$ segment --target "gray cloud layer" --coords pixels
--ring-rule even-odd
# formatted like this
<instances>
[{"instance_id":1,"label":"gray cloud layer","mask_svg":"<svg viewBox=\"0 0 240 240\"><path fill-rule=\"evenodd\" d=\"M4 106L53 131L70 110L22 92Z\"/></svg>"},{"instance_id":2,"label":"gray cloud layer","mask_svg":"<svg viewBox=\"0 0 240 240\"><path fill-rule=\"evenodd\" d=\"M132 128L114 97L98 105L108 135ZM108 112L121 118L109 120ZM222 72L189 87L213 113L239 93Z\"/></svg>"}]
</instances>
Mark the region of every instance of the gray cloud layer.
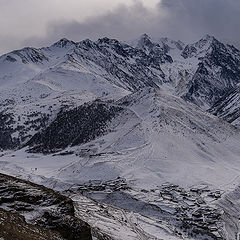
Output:
<instances>
[{"instance_id":1,"label":"gray cloud layer","mask_svg":"<svg viewBox=\"0 0 240 240\"><path fill-rule=\"evenodd\" d=\"M176 35L188 38L194 37L195 38L200 35L206 33L212 34L219 38L228 40L232 42L239 43L240 41L239 23L240 21L240 0L162 0L159 6L165 9L168 13L168 23L164 26L167 26L170 32L176 31Z\"/></svg>"},{"instance_id":2,"label":"gray cloud layer","mask_svg":"<svg viewBox=\"0 0 240 240\"><path fill-rule=\"evenodd\" d=\"M144 7L140 2L136 0L133 6L122 5L117 8L102 15L90 17L85 22L71 21L60 19L54 22L50 22L47 27L45 36L25 39L14 39L22 45L26 46L30 45L35 46L47 45L64 37L77 41L87 38L94 39L105 36L125 40L134 39L143 33L147 33L153 36L168 36L172 38L187 41L194 41L207 33L214 35L221 40L224 40L239 46L240 40L240 32L238 28L240 20L240 0L161 0L153 11ZM0 42L8 44L7 38L0 35ZM14 45L14 41L9 41L9 46Z\"/></svg>"}]
</instances>

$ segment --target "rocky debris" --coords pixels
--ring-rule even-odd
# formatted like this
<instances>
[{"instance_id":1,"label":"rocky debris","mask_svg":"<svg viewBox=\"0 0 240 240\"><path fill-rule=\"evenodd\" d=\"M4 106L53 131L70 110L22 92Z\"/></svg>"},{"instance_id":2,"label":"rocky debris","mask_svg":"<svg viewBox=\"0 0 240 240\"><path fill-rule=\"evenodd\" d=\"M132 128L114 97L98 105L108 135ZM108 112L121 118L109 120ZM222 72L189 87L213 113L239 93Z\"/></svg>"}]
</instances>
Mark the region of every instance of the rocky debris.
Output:
<instances>
[{"instance_id":1,"label":"rocky debris","mask_svg":"<svg viewBox=\"0 0 240 240\"><path fill-rule=\"evenodd\" d=\"M13 57L9 55L7 56L6 57L6 61L12 62L16 62L17 60Z\"/></svg>"},{"instance_id":2,"label":"rocky debris","mask_svg":"<svg viewBox=\"0 0 240 240\"><path fill-rule=\"evenodd\" d=\"M91 240L91 229L87 224L74 216L74 208L72 200L49 189L32 183L8 176L0 174L0 207L8 211L22 215L28 223L36 225L46 229L57 231L61 235L63 239L76 240Z\"/></svg>"}]
</instances>

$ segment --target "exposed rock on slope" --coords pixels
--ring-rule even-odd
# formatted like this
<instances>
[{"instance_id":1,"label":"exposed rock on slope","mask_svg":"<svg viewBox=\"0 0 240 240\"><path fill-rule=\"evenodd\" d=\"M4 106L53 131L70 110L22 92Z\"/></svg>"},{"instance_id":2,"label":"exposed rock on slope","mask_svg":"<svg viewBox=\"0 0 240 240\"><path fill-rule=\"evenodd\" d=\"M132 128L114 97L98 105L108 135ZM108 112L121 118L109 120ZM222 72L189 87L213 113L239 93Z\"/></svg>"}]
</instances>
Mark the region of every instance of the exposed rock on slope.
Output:
<instances>
[{"instance_id":1,"label":"exposed rock on slope","mask_svg":"<svg viewBox=\"0 0 240 240\"><path fill-rule=\"evenodd\" d=\"M49 239L89 240L91 240L91 229L87 224L74 216L74 209L72 200L53 191L44 187L25 181L5 175L0 174L0 180L1 184L0 189L0 207L8 211L22 215L22 217L16 214L11 214L1 210L2 217L7 221L2 223L4 231L0 230L0 234L7 237L12 235L13 239L20 239L22 235L24 237L24 231L21 235L17 229L9 227L10 222L7 222L11 219L25 231L29 228L29 233L25 233L27 237L22 239L27 239L39 229L39 236L48 234L54 237ZM20 223L24 216L28 223L36 225L37 226L32 227L24 222ZM48 229L58 232L55 234L43 229ZM60 233L61 237L58 237ZM18 238L16 237L20 234ZM43 228L36 227L38 226Z\"/></svg>"},{"instance_id":2,"label":"exposed rock on slope","mask_svg":"<svg viewBox=\"0 0 240 240\"><path fill-rule=\"evenodd\" d=\"M182 53L182 56L187 59L198 58L199 62L198 67L192 79L188 84L189 89L185 97L189 100L197 104L206 108L210 107L231 90L235 86L240 82L240 51L232 46L223 44L213 37L207 35L207 36L194 44L187 45Z\"/></svg>"},{"instance_id":3,"label":"exposed rock on slope","mask_svg":"<svg viewBox=\"0 0 240 240\"><path fill-rule=\"evenodd\" d=\"M217 102L215 103L211 109L209 109L210 112L238 127L240 127L240 88L238 87L234 89L227 94Z\"/></svg>"},{"instance_id":4,"label":"exposed rock on slope","mask_svg":"<svg viewBox=\"0 0 240 240\"><path fill-rule=\"evenodd\" d=\"M79 42L62 39L49 47L39 49L25 48L0 56L0 149L4 151L1 156L0 167L2 171L21 176L57 189L85 189L90 196L95 196L97 200L106 198L105 202L136 212L132 213L103 204L99 204L81 196L75 195L77 213L80 217L84 208L84 220L90 219L95 232L100 226L105 234L118 240L123 236L132 239L180 239L184 237L198 239L225 239L232 240L238 230L238 218L228 216L233 213L237 215L239 190L235 184L239 184L239 130L234 126L240 126L239 113L240 52L232 46L223 43L208 35L195 43L187 45L179 41L174 41L167 38L152 39L145 34L136 40L125 44L115 39L103 38L96 41L86 40ZM72 201L48 189L9 177L0 174L0 208L23 215L28 223L35 224L58 231L56 237L60 236L65 239L76 239L83 234L83 239L91 239L89 226L75 218ZM1 215L5 218L13 217L3 211ZM18 222L19 216L14 214L14 219ZM86 202L86 206L81 206L81 201ZM102 232L96 235L101 238ZM29 225L21 226L27 229Z\"/></svg>"},{"instance_id":5,"label":"exposed rock on slope","mask_svg":"<svg viewBox=\"0 0 240 240\"><path fill-rule=\"evenodd\" d=\"M97 98L115 100L146 87L152 87L156 89L163 89L171 94L179 96L200 106L206 110L215 104L223 101L222 97L230 94L240 81L240 51L232 46L222 43L213 37L208 35L195 43L187 45L179 41L174 41L167 38L154 39L145 34L138 39L129 43L124 43L115 39L103 38L96 41L86 40L79 42L74 42L66 39L62 39L49 47L37 49L27 48L11 52L0 57L0 86L1 90L0 103L0 119L1 123L0 144L0 149L13 149L24 146L36 134L41 135L56 117L63 107L76 107L82 105L84 101L89 102ZM232 120L224 115L223 118L231 122ZM221 113L213 112L221 117ZM63 148L70 144L62 144ZM71 114L70 110L64 114Z\"/></svg>"},{"instance_id":6,"label":"exposed rock on slope","mask_svg":"<svg viewBox=\"0 0 240 240\"><path fill-rule=\"evenodd\" d=\"M39 227L35 225L27 224L25 221L24 217L23 217L16 213L12 213L8 211L4 210L0 208L0 238L6 240L44 240L48 239L55 240L62 240L64 239L61 235L56 232Z\"/></svg>"}]
</instances>

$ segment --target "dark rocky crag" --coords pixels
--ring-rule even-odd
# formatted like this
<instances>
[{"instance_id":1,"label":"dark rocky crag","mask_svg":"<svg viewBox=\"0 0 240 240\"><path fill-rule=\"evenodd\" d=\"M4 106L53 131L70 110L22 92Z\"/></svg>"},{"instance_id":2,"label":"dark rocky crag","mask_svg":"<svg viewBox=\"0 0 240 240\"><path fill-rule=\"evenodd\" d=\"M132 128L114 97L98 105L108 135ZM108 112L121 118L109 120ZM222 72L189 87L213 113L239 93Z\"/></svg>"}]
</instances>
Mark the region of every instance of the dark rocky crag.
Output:
<instances>
[{"instance_id":1,"label":"dark rocky crag","mask_svg":"<svg viewBox=\"0 0 240 240\"><path fill-rule=\"evenodd\" d=\"M206 105L211 107L217 102L224 96L230 92L231 92L233 87L240 83L240 51L232 46L223 44L213 37L207 36L196 43L192 45L187 45L183 52L182 51L182 56L187 59L196 56L200 61L197 69L192 79L188 84L188 91L184 98L200 106ZM202 49L207 46L205 54L201 55L198 51Z\"/></svg>"},{"instance_id":2,"label":"dark rocky crag","mask_svg":"<svg viewBox=\"0 0 240 240\"><path fill-rule=\"evenodd\" d=\"M56 237L44 239L55 239L78 240L91 240L91 230L88 224L82 221L74 216L74 208L72 200L51 190L39 185L35 184L2 174L0 174L0 211L0 216L5 219L0 230L0 236L6 237L13 236L14 237L10 239L21 239L22 234L19 238L16 238L18 231L14 228L9 227L10 222L7 222L12 219L18 224L20 229L30 229L27 234L31 237L32 232L37 231L39 228L43 234L51 234ZM25 223L24 216L28 223L28 224ZM28 238L32 240L37 238ZM22 239L28 239L27 237Z\"/></svg>"},{"instance_id":3,"label":"dark rocky crag","mask_svg":"<svg viewBox=\"0 0 240 240\"><path fill-rule=\"evenodd\" d=\"M29 224L27 224L24 218L20 215L19 214L10 212L0 208L0 238L6 240L44 240L48 239L55 240L63 240L64 238L58 233L54 231L48 230L44 228L35 225Z\"/></svg>"},{"instance_id":4,"label":"dark rocky crag","mask_svg":"<svg viewBox=\"0 0 240 240\"><path fill-rule=\"evenodd\" d=\"M235 87L224 96L212 106L209 110L209 112L221 118L238 127L240 126L240 89L239 87Z\"/></svg>"}]
</instances>

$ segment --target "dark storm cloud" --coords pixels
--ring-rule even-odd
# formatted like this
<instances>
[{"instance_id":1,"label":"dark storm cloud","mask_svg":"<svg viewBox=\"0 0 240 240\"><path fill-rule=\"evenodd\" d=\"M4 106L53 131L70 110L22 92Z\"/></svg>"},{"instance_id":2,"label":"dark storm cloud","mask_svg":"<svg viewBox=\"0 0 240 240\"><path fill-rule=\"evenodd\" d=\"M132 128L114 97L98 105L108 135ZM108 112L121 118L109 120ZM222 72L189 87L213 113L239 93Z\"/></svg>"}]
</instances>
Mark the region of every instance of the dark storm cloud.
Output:
<instances>
[{"instance_id":1,"label":"dark storm cloud","mask_svg":"<svg viewBox=\"0 0 240 240\"><path fill-rule=\"evenodd\" d=\"M208 33L213 35L220 39L234 44L240 47L240 33L239 29L240 15L240 0L160 0L155 9L146 8L140 1L135 0L133 5L127 6L123 4L114 10L110 11L101 15L90 17L83 22L65 20L61 19L55 22L51 22L47 25L45 37L28 38L20 42L21 45L41 46L48 45L64 37L77 41L87 38L94 39L106 36L123 40L128 40L133 39L144 33L147 33L156 37L167 36L171 38L178 39L185 41L191 41L196 40Z\"/></svg>"},{"instance_id":2,"label":"dark storm cloud","mask_svg":"<svg viewBox=\"0 0 240 240\"><path fill-rule=\"evenodd\" d=\"M49 23L47 28L47 32L46 37L42 38L32 38L25 40L25 44L29 43L34 44L44 44L55 41L59 39L64 37L79 41L86 38L95 39L106 36L123 40L130 39L134 38L146 31L154 34L153 28L156 32L158 30L151 24L158 19L159 15L156 16L151 10L146 8L140 2L136 1L132 6L121 5L113 11L108 11L106 14L89 18L85 20L85 22L81 23L77 21L57 21Z\"/></svg>"},{"instance_id":3,"label":"dark storm cloud","mask_svg":"<svg viewBox=\"0 0 240 240\"><path fill-rule=\"evenodd\" d=\"M159 8L163 9L167 12L168 16L167 18L168 22L165 22L165 26L168 28L170 35L175 31L175 35L183 36L181 37L186 38L195 38L206 33L212 34L221 39L225 39L232 42L239 43L240 41L239 23L240 21L240 0L162 0L159 4Z\"/></svg>"}]
</instances>

